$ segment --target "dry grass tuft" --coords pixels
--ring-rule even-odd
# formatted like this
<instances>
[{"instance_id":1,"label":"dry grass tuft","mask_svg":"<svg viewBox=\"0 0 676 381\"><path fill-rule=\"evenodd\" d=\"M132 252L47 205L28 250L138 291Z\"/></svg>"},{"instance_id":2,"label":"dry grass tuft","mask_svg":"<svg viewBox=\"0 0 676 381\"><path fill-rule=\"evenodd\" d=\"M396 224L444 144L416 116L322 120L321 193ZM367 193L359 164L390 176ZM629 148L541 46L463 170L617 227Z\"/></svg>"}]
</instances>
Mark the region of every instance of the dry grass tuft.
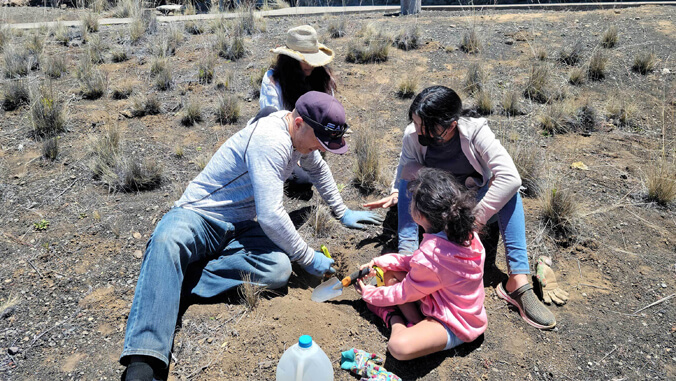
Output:
<instances>
[{"instance_id":1,"label":"dry grass tuft","mask_svg":"<svg viewBox=\"0 0 676 381\"><path fill-rule=\"evenodd\" d=\"M108 48L107 44L101 39L99 35L94 35L89 38L86 46L84 54L92 63L96 64L105 63L105 53Z\"/></svg>"},{"instance_id":2,"label":"dry grass tuft","mask_svg":"<svg viewBox=\"0 0 676 381\"><path fill-rule=\"evenodd\" d=\"M522 181L522 185L525 189L521 192L527 197L534 197L540 194L543 184L544 165L543 164L543 152L532 142L527 143L514 143L506 144L506 148L516 166Z\"/></svg>"},{"instance_id":3,"label":"dry grass tuft","mask_svg":"<svg viewBox=\"0 0 676 381\"><path fill-rule=\"evenodd\" d=\"M214 49L220 57L230 60L235 61L245 56L246 53L243 36L237 35L231 37L224 31L218 31L216 34L216 41L214 45Z\"/></svg>"},{"instance_id":4,"label":"dry grass tuft","mask_svg":"<svg viewBox=\"0 0 676 381\"><path fill-rule=\"evenodd\" d=\"M549 68L545 65L542 64L538 65L532 65L523 95L527 98L539 103L544 103L548 102L550 98L548 93L549 77Z\"/></svg>"},{"instance_id":5,"label":"dry grass tuft","mask_svg":"<svg viewBox=\"0 0 676 381\"><path fill-rule=\"evenodd\" d=\"M568 82L572 85L580 85L584 83L586 78L586 74L583 68L575 67L570 70L569 75Z\"/></svg>"},{"instance_id":6,"label":"dry grass tuft","mask_svg":"<svg viewBox=\"0 0 676 381\"><path fill-rule=\"evenodd\" d=\"M131 104L131 115L135 117L141 117L147 115L156 115L161 113L161 104L158 98L153 94L147 95L140 95L133 97Z\"/></svg>"},{"instance_id":7,"label":"dry grass tuft","mask_svg":"<svg viewBox=\"0 0 676 381\"><path fill-rule=\"evenodd\" d=\"M61 78L62 74L67 72L68 66L65 56L61 55L56 55L51 57L46 57L43 61L43 70L46 75L53 79Z\"/></svg>"},{"instance_id":8,"label":"dry grass tuft","mask_svg":"<svg viewBox=\"0 0 676 381\"><path fill-rule=\"evenodd\" d=\"M129 58L125 49L123 48L119 48L114 50L111 54L111 58L112 62L117 63L123 62L128 60Z\"/></svg>"},{"instance_id":9,"label":"dry grass tuft","mask_svg":"<svg viewBox=\"0 0 676 381\"><path fill-rule=\"evenodd\" d=\"M32 33L25 43L25 47L29 54L34 56L38 56L43 53L44 47L44 37L38 32L36 33Z\"/></svg>"},{"instance_id":10,"label":"dry grass tuft","mask_svg":"<svg viewBox=\"0 0 676 381\"><path fill-rule=\"evenodd\" d=\"M94 160L91 166L95 179L100 181L107 186L110 192L122 191L123 192L134 192L155 189L161 184L162 178L162 169L156 162L150 161L146 161L140 162L138 158L133 156L127 157L120 151L120 140L119 131L114 128L109 128L97 140L94 144Z\"/></svg>"},{"instance_id":11,"label":"dry grass tuft","mask_svg":"<svg viewBox=\"0 0 676 381\"><path fill-rule=\"evenodd\" d=\"M204 52L204 53L198 63L198 82L201 84L210 84L213 80L214 73L214 69L216 65L216 60L214 56L208 52Z\"/></svg>"},{"instance_id":12,"label":"dry grass tuft","mask_svg":"<svg viewBox=\"0 0 676 381\"><path fill-rule=\"evenodd\" d=\"M369 25L360 31L362 37L356 40L351 40L348 44L348 51L346 55L346 62L365 64L366 63L376 63L388 61L389 52L389 48L392 43L392 38L381 30L377 30L373 25Z\"/></svg>"},{"instance_id":13,"label":"dry grass tuft","mask_svg":"<svg viewBox=\"0 0 676 381\"><path fill-rule=\"evenodd\" d=\"M343 18L333 18L329 23L328 27L327 27L330 38L340 38L346 36L346 20Z\"/></svg>"},{"instance_id":14,"label":"dry grass tuft","mask_svg":"<svg viewBox=\"0 0 676 381\"><path fill-rule=\"evenodd\" d=\"M481 115L491 115L493 108L493 102L491 98L490 92L485 90L480 90L476 95L476 111Z\"/></svg>"},{"instance_id":15,"label":"dry grass tuft","mask_svg":"<svg viewBox=\"0 0 676 381\"><path fill-rule=\"evenodd\" d=\"M269 69L270 66L262 66L254 71L254 73L250 75L249 80L250 85L252 89L251 97L258 98L260 94L260 90L262 81L265 74Z\"/></svg>"},{"instance_id":16,"label":"dry grass tuft","mask_svg":"<svg viewBox=\"0 0 676 381\"><path fill-rule=\"evenodd\" d=\"M473 62L469 67L464 81L465 89L469 94L473 94L482 90L487 77L484 70L482 65L478 62Z\"/></svg>"},{"instance_id":17,"label":"dry grass tuft","mask_svg":"<svg viewBox=\"0 0 676 381\"><path fill-rule=\"evenodd\" d=\"M307 216L307 222L312 230L314 237L319 238L325 238L330 237L337 227L337 223L330 211L324 204L317 204L311 208Z\"/></svg>"},{"instance_id":18,"label":"dry grass tuft","mask_svg":"<svg viewBox=\"0 0 676 381\"><path fill-rule=\"evenodd\" d=\"M535 56L537 60L541 61L545 61L548 57L548 51L543 47L537 47L535 50Z\"/></svg>"},{"instance_id":19,"label":"dry grass tuft","mask_svg":"<svg viewBox=\"0 0 676 381\"><path fill-rule=\"evenodd\" d=\"M396 95L400 98L405 99L412 98L415 94L418 85L417 78L410 76L402 79L397 86L397 90Z\"/></svg>"},{"instance_id":20,"label":"dry grass tuft","mask_svg":"<svg viewBox=\"0 0 676 381\"><path fill-rule=\"evenodd\" d=\"M234 74L230 71L226 71L223 75L219 76L216 82L216 88L220 90L226 90L230 88L233 83L234 79Z\"/></svg>"},{"instance_id":21,"label":"dry grass tuft","mask_svg":"<svg viewBox=\"0 0 676 381\"><path fill-rule=\"evenodd\" d=\"M239 15L236 26L235 34L241 34L252 35L259 32L264 32L268 29L263 18L254 14L254 8L249 6L249 9L242 12Z\"/></svg>"},{"instance_id":22,"label":"dry grass tuft","mask_svg":"<svg viewBox=\"0 0 676 381\"><path fill-rule=\"evenodd\" d=\"M146 26L143 20L137 17L132 20L128 25L129 40L132 44L136 44L145 35L146 31Z\"/></svg>"},{"instance_id":23,"label":"dry grass tuft","mask_svg":"<svg viewBox=\"0 0 676 381\"><path fill-rule=\"evenodd\" d=\"M403 29L395 36L394 41L394 45L399 48L406 51L416 49L419 47L420 43L421 35L419 27L416 25L412 25Z\"/></svg>"},{"instance_id":24,"label":"dry grass tuft","mask_svg":"<svg viewBox=\"0 0 676 381\"><path fill-rule=\"evenodd\" d=\"M82 25L82 29L87 32L98 32L99 30L99 25L98 18L96 14L92 12L86 12L82 17L80 21L81 21Z\"/></svg>"},{"instance_id":25,"label":"dry grass tuft","mask_svg":"<svg viewBox=\"0 0 676 381\"><path fill-rule=\"evenodd\" d=\"M48 139L43 142L42 151L42 157L47 160L54 161L57 159L59 151L58 144L58 137L53 137Z\"/></svg>"},{"instance_id":26,"label":"dry grass tuft","mask_svg":"<svg viewBox=\"0 0 676 381\"><path fill-rule=\"evenodd\" d=\"M558 60L563 63L572 66L578 63L580 59L583 47L582 42L577 42L571 46L565 47L560 50Z\"/></svg>"},{"instance_id":27,"label":"dry grass tuft","mask_svg":"<svg viewBox=\"0 0 676 381\"><path fill-rule=\"evenodd\" d=\"M98 99L105 93L107 86L107 78L102 71L96 68L92 63L91 59L86 56L82 56L77 68L76 73L80 86L80 90L84 99Z\"/></svg>"},{"instance_id":28,"label":"dry grass tuft","mask_svg":"<svg viewBox=\"0 0 676 381\"><path fill-rule=\"evenodd\" d=\"M592 56L589 63L587 74L590 79L596 81L602 80L605 76L605 72L606 66L608 60L603 54L601 50L597 50Z\"/></svg>"},{"instance_id":29,"label":"dry grass tuft","mask_svg":"<svg viewBox=\"0 0 676 381\"><path fill-rule=\"evenodd\" d=\"M133 0L117 0L117 7L114 9L113 14L116 18L132 18L136 17L140 15L140 2Z\"/></svg>"},{"instance_id":30,"label":"dry grass tuft","mask_svg":"<svg viewBox=\"0 0 676 381\"><path fill-rule=\"evenodd\" d=\"M654 53L650 52L640 52L635 56L634 61L632 67L633 70L643 75L645 75L654 70L656 62L656 57Z\"/></svg>"},{"instance_id":31,"label":"dry grass tuft","mask_svg":"<svg viewBox=\"0 0 676 381\"><path fill-rule=\"evenodd\" d=\"M164 66L165 67L159 67L157 71L154 76L154 86L157 90L162 91L169 90L172 86L173 81L171 72L169 71L168 67Z\"/></svg>"},{"instance_id":32,"label":"dry grass tuft","mask_svg":"<svg viewBox=\"0 0 676 381\"><path fill-rule=\"evenodd\" d=\"M601 46L605 48L612 48L617 44L618 40L618 32L617 27L613 25L614 26L611 26L606 30L602 36L601 41Z\"/></svg>"},{"instance_id":33,"label":"dry grass tuft","mask_svg":"<svg viewBox=\"0 0 676 381\"><path fill-rule=\"evenodd\" d=\"M36 137L50 137L66 130L66 125L67 121L63 102L55 97L53 90L50 86L45 85L40 88L38 94L31 96L32 100L30 108L33 131Z\"/></svg>"},{"instance_id":34,"label":"dry grass tuft","mask_svg":"<svg viewBox=\"0 0 676 381\"><path fill-rule=\"evenodd\" d=\"M667 205L676 199L676 178L673 166L669 165L666 161L662 159L650 166L650 169L647 174L645 181L647 192L647 200L663 205Z\"/></svg>"},{"instance_id":35,"label":"dry grass tuft","mask_svg":"<svg viewBox=\"0 0 676 381\"><path fill-rule=\"evenodd\" d=\"M606 109L607 117L611 123L619 127L624 127L629 126L633 124L633 118L636 112L636 106L632 103L625 101L627 100L614 98L607 104Z\"/></svg>"},{"instance_id":36,"label":"dry grass tuft","mask_svg":"<svg viewBox=\"0 0 676 381\"><path fill-rule=\"evenodd\" d=\"M204 33L204 29L202 25L200 23L193 21L189 21L184 24L184 28L187 33L194 35L200 35Z\"/></svg>"},{"instance_id":37,"label":"dry grass tuft","mask_svg":"<svg viewBox=\"0 0 676 381\"><path fill-rule=\"evenodd\" d=\"M3 87L3 99L2 108L6 111L11 111L17 109L22 105L30 103L30 94L26 82L22 80L12 80L5 83Z\"/></svg>"},{"instance_id":38,"label":"dry grass tuft","mask_svg":"<svg viewBox=\"0 0 676 381\"><path fill-rule=\"evenodd\" d=\"M554 232L566 236L566 235L575 234L578 230L580 222L580 213L579 204L573 195L571 190L554 187L544 191L540 197L540 201L542 205L542 217Z\"/></svg>"},{"instance_id":39,"label":"dry grass tuft","mask_svg":"<svg viewBox=\"0 0 676 381\"><path fill-rule=\"evenodd\" d=\"M111 98L116 100L127 99L132 94L133 90L132 86L128 84L126 85L122 85L113 89L111 93Z\"/></svg>"},{"instance_id":40,"label":"dry grass tuft","mask_svg":"<svg viewBox=\"0 0 676 381\"><path fill-rule=\"evenodd\" d=\"M8 24L4 24L0 26L0 51L3 51L5 46L11 41L12 37L12 32L7 25Z\"/></svg>"},{"instance_id":41,"label":"dry grass tuft","mask_svg":"<svg viewBox=\"0 0 676 381\"><path fill-rule=\"evenodd\" d=\"M501 105L504 113L509 116L521 115L521 111L519 107L519 100L520 94L516 91L510 90L505 92L503 96Z\"/></svg>"},{"instance_id":42,"label":"dry grass tuft","mask_svg":"<svg viewBox=\"0 0 676 381\"><path fill-rule=\"evenodd\" d=\"M356 163L354 171L356 184L362 191L370 192L376 189L381 179L380 149L378 139L378 134L375 128L368 126L364 126L363 128L355 132L353 137L354 145L354 151L356 159Z\"/></svg>"},{"instance_id":43,"label":"dry grass tuft","mask_svg":"<svg viewBox=\"0 0 676 381\"><path fill-rule=\"evenodd\" d=\"M4 65L4 74L6 78L17 78L25 76L29 73L32 68L37 67L37 59L25 49L19 50L11 45L7 45L3 51Z\"/></svg>"},{"instance_id":44,"label":"dry grass tuft","mask_svg":"<svg viewBox=\"0 0 676 381\"><path fill-rule=\"evenodd\" d=\"M181 119L181 123L185 126L191 126L201 121L202 121L201 107L199 102L194 99L190 99L185 106L183 115Z\"/></svg>"},{"instance_id":45,"label":"dry grass tuft","mask_svg":"<svg viewBox=\"0 0 676 381\"><path fill-rule=\"evenodd\" d=\"M240 113L240 107L239 102L236 96L232 95L229 95L224 97L219 97L218 104L215 112L216 120L219 123L223 125L227 124L234 123L239 119Z\"/></svg>"},{"instance_id":46,"label":"dry grass tuft","mask_svg":"<svg viewBox=\"0 0 676 381\"><path fill-rule=\"evenodd\" d=\"M54 39L60 44L64 46L68 46L70 42L71 38L70 30L63 22L58 22L54 30Z\"/></svg>"},{"instance_id":47,"label":"dry grass tuft","mask_svg":"<svg viewBox=\"0 0 676 381\"><path fill-rule=\"evenodd\" d=\"M243 283L238 287L238 294L239 294L241 303L250 311L256 308L260 300L262 293L266 291L266 287L260 284L253 282L252 279L251 273L246 273L242 272L240 276Z\"/></svg>"},{"instance_id":48,"label":"dry grass tuft","mask_svg":"<svg viewBox=\"0 0 676 381\"><path fill-rule=\"evenodd\" d=\"M554 103L547 106L542 114L538 118L541 128L549 134L556 134L567 133L571 131L571 127L574 123L574 112L568 104Z\"/></svg>"},{"instance_id":49,"label":"dry grass tuft","mask_svg":"<svg viewBox=\"0 0 676 381\"><path fill-rule=\"evenodd\" d=\"M480 52L482 45L477 33L476 29L477 28L473 27L469 30L464 33L459 47L463 51L469 54L475 54Z\"/></svg>"}]
</instances>

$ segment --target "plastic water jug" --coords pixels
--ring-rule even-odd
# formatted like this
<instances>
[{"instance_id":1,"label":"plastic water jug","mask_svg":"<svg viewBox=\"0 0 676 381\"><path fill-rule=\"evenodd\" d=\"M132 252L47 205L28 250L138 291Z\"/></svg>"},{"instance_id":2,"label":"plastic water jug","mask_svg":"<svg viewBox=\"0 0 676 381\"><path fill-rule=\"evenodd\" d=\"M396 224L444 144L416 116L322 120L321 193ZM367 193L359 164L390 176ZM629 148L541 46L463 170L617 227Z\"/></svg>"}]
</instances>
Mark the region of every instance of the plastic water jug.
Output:
<instances>
[{"instance_id":1,"label":"plastic water jug","mask_svg":"<svg viewBox=\"0 0 676 381\"><path fill-rule=\"evenodd\" d=\"M330 360L318 344L314 343L311 336L307 335L302 335L296 344L287 349L280 359L277 367L276 376L276 381L333 381L333 368Z\"/></svg>"}]
</instances>

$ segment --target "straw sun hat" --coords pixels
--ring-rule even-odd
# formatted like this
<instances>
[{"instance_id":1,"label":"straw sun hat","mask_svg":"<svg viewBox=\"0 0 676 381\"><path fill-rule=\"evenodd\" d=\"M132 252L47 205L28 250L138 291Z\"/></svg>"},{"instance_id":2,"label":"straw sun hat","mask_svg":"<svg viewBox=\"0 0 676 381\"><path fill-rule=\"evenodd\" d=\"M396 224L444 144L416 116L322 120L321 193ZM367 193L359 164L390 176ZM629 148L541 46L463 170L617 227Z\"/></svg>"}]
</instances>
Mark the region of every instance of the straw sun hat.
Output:
<instances>
[{"instance_id":1,"label":"straw sun hat","mask_svg":"<svg viewBox=\"0 0 676 381\"><path fill-rule=\"evenodd\" d=\"M318 42L317 38L317 34L314 28L308 25L303 25L288 30L287 35L286 46L278 47L270 51L277 54L283 54L293 58L299 61L303 61L308 64L314 67L318 67L326 65L332 61L334 57L334 52L324 45Z\"/></svg>"}]
</instances>

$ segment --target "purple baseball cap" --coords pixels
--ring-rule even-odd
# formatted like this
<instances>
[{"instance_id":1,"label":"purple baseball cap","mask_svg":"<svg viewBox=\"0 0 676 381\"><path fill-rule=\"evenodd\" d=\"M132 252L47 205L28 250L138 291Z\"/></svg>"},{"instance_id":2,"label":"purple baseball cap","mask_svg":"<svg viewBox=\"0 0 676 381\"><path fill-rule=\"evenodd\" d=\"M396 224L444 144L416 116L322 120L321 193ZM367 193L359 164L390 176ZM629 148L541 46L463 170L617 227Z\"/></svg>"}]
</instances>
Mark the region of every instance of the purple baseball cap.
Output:
<instances>
[{"instance_id":1,"label":"purple baseball cap","mask_svg":"<svg viewBox=\"0 0 676 381\"><path fill-rule=\"evenodd\" d=\"M310 91L301 96L297 101L295 105L296 110L303 120L306 123L313 128L315 135L318 140L327 151L337 154L343 154L347 151L348 147L343 136L348 127L344 109L341 103L331 95L322 92Z\"/></svg>"}]
</instances>

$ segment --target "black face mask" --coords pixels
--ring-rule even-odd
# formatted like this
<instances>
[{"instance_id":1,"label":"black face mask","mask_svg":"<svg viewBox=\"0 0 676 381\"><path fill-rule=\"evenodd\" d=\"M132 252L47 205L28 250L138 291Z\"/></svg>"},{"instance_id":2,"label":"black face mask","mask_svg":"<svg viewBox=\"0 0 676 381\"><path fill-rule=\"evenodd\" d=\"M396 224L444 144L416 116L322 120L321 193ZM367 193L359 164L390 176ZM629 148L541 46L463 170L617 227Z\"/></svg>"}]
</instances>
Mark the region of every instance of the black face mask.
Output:
<instances>
[{"instance_id":1,"label":"black face mask","mask_svg":"<svg viewBox=\"0 0 676 381\"><path fill-rule=\"evenodd\" d=\"M433 138L427 137L429 136L424 135L420 134L422 135L418 135L418 141L420 145L425 146L433 145L435 143Z\"/></svg>"}]
</instances>

